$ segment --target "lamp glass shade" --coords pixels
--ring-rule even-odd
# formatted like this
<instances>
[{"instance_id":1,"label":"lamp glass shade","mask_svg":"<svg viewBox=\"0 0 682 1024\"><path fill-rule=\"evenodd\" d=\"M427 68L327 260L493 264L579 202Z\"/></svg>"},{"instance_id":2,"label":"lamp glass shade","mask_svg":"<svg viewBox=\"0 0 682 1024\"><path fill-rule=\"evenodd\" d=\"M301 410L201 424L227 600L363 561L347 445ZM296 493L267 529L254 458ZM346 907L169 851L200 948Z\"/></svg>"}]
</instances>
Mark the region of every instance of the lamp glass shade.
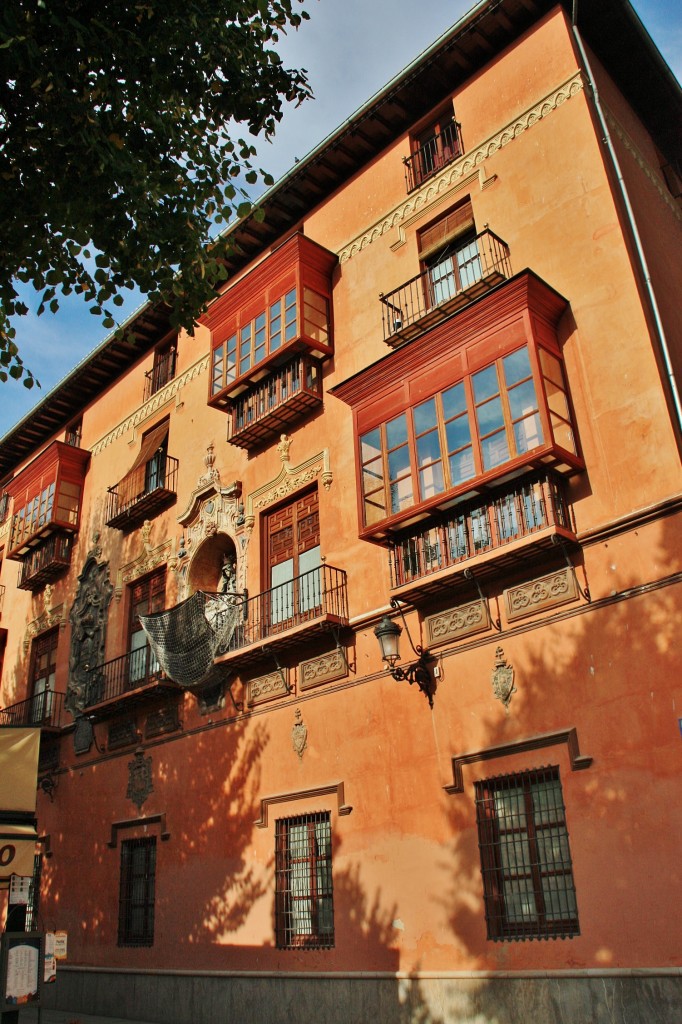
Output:
<instances>
[{"instance_id":1,"label":"lamp glass shade","mask_svg":"<svg viewBox=\"0 0 682 1024\"><path fill-rule=\"evenodd\" d=\"M382 657L392 668L399 659L399 639L402 629L399 624L392 620L385 614L380 623L376 626L374 631L380 645Z\"/></svg>"}]
</instances>

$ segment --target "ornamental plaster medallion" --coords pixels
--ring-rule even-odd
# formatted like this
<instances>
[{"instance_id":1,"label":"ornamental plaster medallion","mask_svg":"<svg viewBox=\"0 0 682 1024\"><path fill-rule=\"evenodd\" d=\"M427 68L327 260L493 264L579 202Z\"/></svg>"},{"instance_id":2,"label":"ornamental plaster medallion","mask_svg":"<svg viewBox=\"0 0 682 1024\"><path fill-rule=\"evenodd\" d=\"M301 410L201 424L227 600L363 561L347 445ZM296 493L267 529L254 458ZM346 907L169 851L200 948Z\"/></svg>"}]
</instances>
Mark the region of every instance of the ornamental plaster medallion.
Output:
<instances>
[{"instance_id":1,"label":"ornamental plaster medallion","mask_svg":"<svg viewBox=\"0 0 682 1024\"><path fill-rule=\"evenodd\" d=\"M514 683L514 668L506 661L502 647L498 646L495 652L495 667L492 673L492 684L495 696L498 700L499 699L507 709L512 695L516 690Z\"/></svg>"},{"instance_id":2,"label":"ornamental plaster medallion","mask_svg":"<svg viewBox=\"0 0 682 1024\"><path fill-rule=\"evenodd\" d=\"M302 720L301 712L299 708L295 708L295 722L292 728L292 746L301 761L307 745L307 728Z\"/></svg>"},{"instance_id":3,"label":"ornamental plaster medallion","mask_svg":"<svg viewBox=\"0 0 682 1024\"><path fill-rule=\"evenodd\" d=\"M134 759L128 763L129 773L129 779L126 797L134 803L139 813L145 801L154 790L152 782L151 767L152 761L151 757L144 758L144 749L140 746L135 753Z\"/></svg>"}]
</instances>

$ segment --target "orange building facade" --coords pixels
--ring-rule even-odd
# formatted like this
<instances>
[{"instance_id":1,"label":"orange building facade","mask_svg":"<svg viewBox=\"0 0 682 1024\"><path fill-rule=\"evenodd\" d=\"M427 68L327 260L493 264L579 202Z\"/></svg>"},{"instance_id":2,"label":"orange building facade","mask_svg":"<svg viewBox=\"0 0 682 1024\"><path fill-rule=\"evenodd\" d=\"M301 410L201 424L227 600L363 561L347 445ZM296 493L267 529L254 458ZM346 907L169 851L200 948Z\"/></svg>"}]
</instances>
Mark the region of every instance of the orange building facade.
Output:
<instances>
[{"instance_id":1,"label":"orange building facade","mask_svg":"<svg viewBox=\"0 0 682 1024\"><path fill-rule=\"evenodd\" d=\"M109 338L0 442L3 658L0 725L41 728L34 925L68 932L68 954L45 998L59 1007L182 1024L228 1020L428 1021L670 1021L682 1014L679 902L680 656L680 409L682 249L679 88L630 8L618 0L581 10L577 26L561 5L482 2L264 196L262 211L236 224L230 278L193 337L171 333L162 307L147 306L132 322L138 346Z\"/></svg>"}]
</instances>

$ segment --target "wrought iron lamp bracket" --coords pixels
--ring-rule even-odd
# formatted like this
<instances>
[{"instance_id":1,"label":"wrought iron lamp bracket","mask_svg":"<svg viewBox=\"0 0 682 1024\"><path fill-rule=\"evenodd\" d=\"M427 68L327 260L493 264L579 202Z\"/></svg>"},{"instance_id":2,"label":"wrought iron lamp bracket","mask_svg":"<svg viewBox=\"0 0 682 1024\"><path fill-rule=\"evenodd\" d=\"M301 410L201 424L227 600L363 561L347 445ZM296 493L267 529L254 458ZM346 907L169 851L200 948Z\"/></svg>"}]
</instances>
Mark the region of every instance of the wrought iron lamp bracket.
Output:
<instances>
[{"instance_id":1,"label":"wrought iron lamp bracket","mask_svg":"<svg viewBox=\"0 0 682 1024\"><path fill-rule=\"evenodd\" d=\"M474 583L482 603L489 605L477 579L471 569L465 569L463 574L466 579ZM494 620L491 615L490 621L494 629L499 632L502 632L502 627L499 614Z\"/></svg>"},{"instance_id":2,"label":"wrought iron lamp bracket","mask_svg":"<svg viewBox=\"0 0 682 1024\"><path fill-rule=\"evenodd\" d=\"M591 596L589 586L581 587L580 583L578 579L576 570L569 556L567 548L562 538L557 535L553 535L551 539L553 545L559 548L563 555L567 567L571 572L574 578L576 586L580 595L587 603L591 603Z\"/></svg>"},{"instance_id":3,"label":"wrought iron lamp bracket","mask_svg":"<svg viewBox=\"0 0 682 1024\"><path fill-rule=\"evenodd\" d=\"M398 666L393 666L390 670L392 677L398 681L406 681L411 685L415 682L428 701L430 708L433 709L433 680L430 668L430 662L434 660L433 655L419 644L415 645L410 633L401 603L397 598L391 598L390 606L399 611L411 648L418 659L416 663L405 668Z\"/></svg>"}]
</instances>

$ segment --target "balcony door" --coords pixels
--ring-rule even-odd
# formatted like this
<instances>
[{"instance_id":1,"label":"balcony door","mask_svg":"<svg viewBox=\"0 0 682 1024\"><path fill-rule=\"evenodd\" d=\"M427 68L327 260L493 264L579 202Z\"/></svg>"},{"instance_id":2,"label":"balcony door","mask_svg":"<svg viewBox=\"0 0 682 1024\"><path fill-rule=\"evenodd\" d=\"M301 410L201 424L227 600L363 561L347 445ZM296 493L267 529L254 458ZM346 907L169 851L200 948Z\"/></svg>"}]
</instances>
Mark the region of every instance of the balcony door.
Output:
<instances>
[{"instance_id":1,"label":"balcony door","mask_svg":"<svg viewBox=\"0 0 682 1024\"><path fill-rule=\"evenodd\" d=\"M129 650L128 679L128 688L132 689L146 684L153 675L159 671L160 666L148 646L147 636L140 623L139 616L152 614L164 610L165 604L166 569L164 565L160 570L131 586L128 652Z\"/></svg>"},{"instance_id":2,"label":"balcony door","mask_svg":"<svg viewBox=\"0 0 682 1024\"><path fill-rule=\"evenodd\" d=\"M59 633L58 627L33 641L31 665L31 693L30 722L36 724L49 721L53 708L55 687L57 652Z\"/></svg>"},{"instance_id":3,"label":"balcony door","mask_svg":"<svg viewBox=\"0 0 682 1024\"><path fill-rule=\"evenodd\" d=\"M283 625L307 618L315 614L321 603L319 516L318 493L315 489L268 514L266 528L269 607L263 610L271 625Z\"/></svg>"}]
</instances>

